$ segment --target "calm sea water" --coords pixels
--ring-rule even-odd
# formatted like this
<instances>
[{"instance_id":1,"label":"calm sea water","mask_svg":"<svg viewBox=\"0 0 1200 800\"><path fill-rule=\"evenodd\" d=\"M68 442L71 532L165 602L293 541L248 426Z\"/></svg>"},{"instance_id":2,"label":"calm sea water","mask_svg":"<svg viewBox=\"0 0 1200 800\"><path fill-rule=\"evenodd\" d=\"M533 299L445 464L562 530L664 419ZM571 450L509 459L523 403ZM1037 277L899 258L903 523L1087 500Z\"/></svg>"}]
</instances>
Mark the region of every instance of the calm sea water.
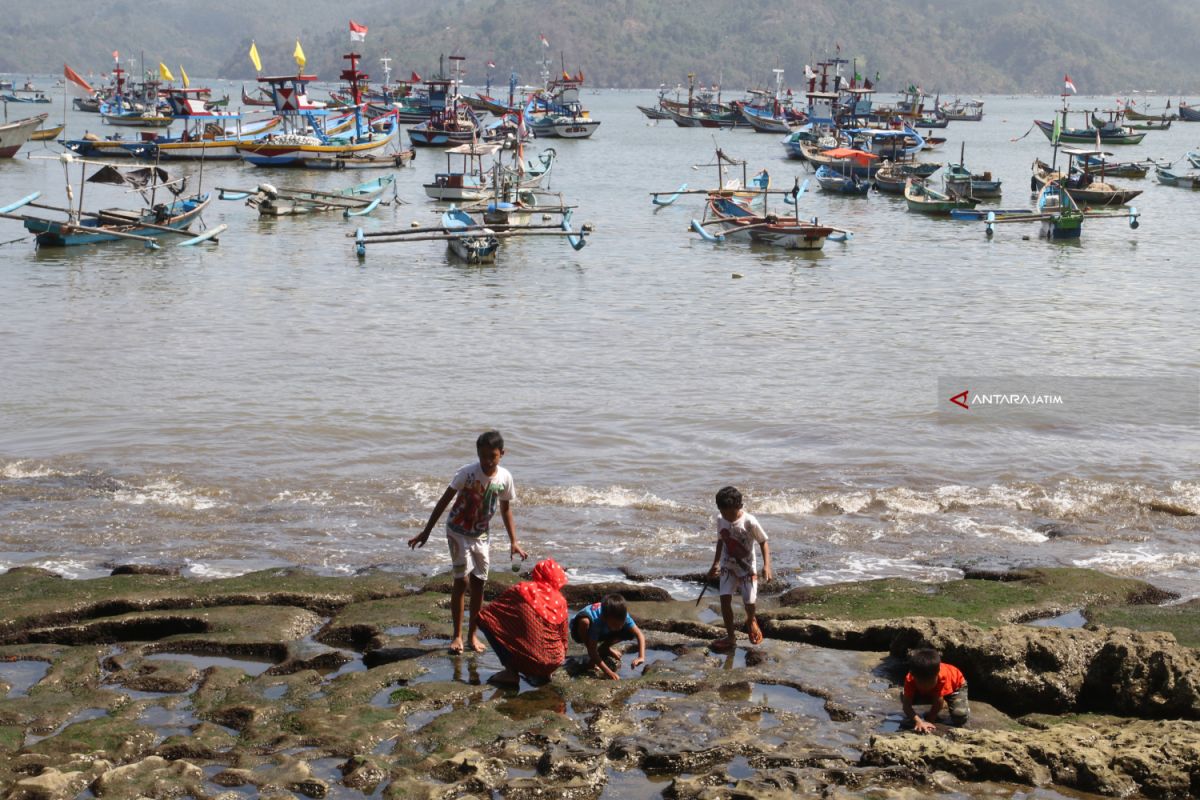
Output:
<instances>
[{"instance_id":1,"label":"calm sea water","mask_svg":"<svg viewBox=\"0 0 1200 800\"><path fill-rule=\"evenodd\" d=\"M508 242L493 267L454 262L439 242L374 247L360 263L346 235L355 225L335 215L263 220L239 202L216 202L204 220L230 225L219 246L146 252L137 243L36 251L16 221L0 226L0 568L29 563L84 577L128 561L180 563L193 575L231 574L269 565L302 564L338 574L373 566L415 575L447 567L449 557L438 539L416 554L405 547L482 429L501 428L520 496L515 515L522 543L537 557L551 555L583 576L609 575L622 566L663 577L706 568L713 544L712 494L725 483L739 484L770 535L777 570L796 584L892 575L945 580L965 566L1080 565L1141 577L1189 596L1200 595L1200 450L1195 417L1165 421L1127 400L1116 421L1087 415L948 421L939 377L1029 375L1195 379L1200 363L1193 252L1199 195L1139 180L1142 226L1134 232L1122 220L1090 221L1079 244L1039 241L1035 226L1003 226L989 242L981 225L923 218L892 197L842 198L807 192L800 213L854 230L854 239L810 255L699 241L686 227L702 210L696 197L654 212L648 192L714 185L713 145L771 171L776 187L808 174L771 135L682 129L646 121L636 109L652 92L584 95L602 126L591 141L542 141L560 153L551 182L597 230L580 253L550 239ZM1056 98L988 98L983 123L952 123L938 160L955 160L965 139L967 165L1005 180L1004 207L1029 206L1029 164L1051 150L1039 131L1013 143L1036 118L1050 118ZM420 188L446 160L424 150L398 178L400 205L380 210L365 227L404 227L438 218ZM204 167L203 186L343 186L369 176L270 171L212 162ZM0 202L37 190L61 204L63 170L58 161L20 158L0 165ZM1177 124L1119 155L1173 159L1200 146L1200 125ZM88 186L91 208L130 203L117 189ZM71 114L69 133L108 132L95 116ZM23 153L54 155L58 148L27 145ZM197 165L168 166L199 178Z\"/></svg>"}]
</instances>

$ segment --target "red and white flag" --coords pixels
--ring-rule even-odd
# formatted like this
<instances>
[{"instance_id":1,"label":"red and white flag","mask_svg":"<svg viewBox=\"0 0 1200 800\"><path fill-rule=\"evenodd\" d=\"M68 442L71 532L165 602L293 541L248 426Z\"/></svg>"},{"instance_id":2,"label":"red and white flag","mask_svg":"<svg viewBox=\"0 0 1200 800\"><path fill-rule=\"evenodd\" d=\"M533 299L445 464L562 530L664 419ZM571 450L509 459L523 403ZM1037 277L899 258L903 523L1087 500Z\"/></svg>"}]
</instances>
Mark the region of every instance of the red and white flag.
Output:
<instances>
[{"instance_id":1,"label":"red and white flag","mask_svg":"<svg viewBox=\"0 0 1200 800\"><path fill-rule=\"evenodd\" d=\"M115 50L112 53L115 63L116 61L119 65L119 51Z\"/></svg>"},{"instance_id":2,"label":"red and white flag","mask_svg":"<svg viewBox=\"0 0 1200 800\"><path fill-rule=\"evenodd\" d=\"M496 66L495 62L489 60L487 63L487 67L490 69L494 69Z\"/></svg>"},{"instance_id":3,"label":"red and white flag","mask_svg":"<svg viewBox=\"0 0 1200 800\"><path fill-rule=\"evenodd\" d=\"M549 48L549 43L547 39L543 34L538 34L541 42L545 48Z\"/></svg>"},{"instance_id":4,"label":"red and white flag","mask_svg":"<svg viewBox=\"0 0 1200 800\"><path fill-rule=\"evenodd\" d=\"M92 95L94 91L88 82L71 68L64 63L64 76L66 80L68 90L75 96L82 97L87 97Z\"/></svg>"},{"instance_id":5,"label":"red and white flag","mask_svg":"<svg viewBox=\"0 0 1200 800\"><path fill-rule=\"evenodd\" d=\"M349 21L350 38L352 42L364 42L368 30L367 26L358 24L352 20Z\"/></svg>"},{"instance_id":6,"label":"red and white flag","mask_svg":"<svg viewBox=\"0 0 1200 800\"><path fill-rule=\"evenodd\" d=\"M1075 85L1072 81L1069 75L1065 75L1064 80L1064 94L1069 91L1072 94L1076 94L1077 92Z\"/></svg>"}]
</instances>

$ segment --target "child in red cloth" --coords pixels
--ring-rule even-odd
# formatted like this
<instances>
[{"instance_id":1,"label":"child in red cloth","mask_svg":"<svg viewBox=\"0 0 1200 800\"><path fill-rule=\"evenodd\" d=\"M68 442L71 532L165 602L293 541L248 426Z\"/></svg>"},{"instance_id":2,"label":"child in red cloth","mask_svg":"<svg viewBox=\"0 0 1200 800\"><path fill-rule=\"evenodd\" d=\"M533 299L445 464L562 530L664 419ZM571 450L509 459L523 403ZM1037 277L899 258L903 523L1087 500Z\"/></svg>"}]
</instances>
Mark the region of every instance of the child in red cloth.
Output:
<instances>
[{"instance_id":1,"label":"child in red cloth","mask_svg":"<svg viewBox=\"0 0 1200 800\"><path fill-rule=\"evenodd\" d=\"M501 685L518 686L521 675L535 685L547 682L554 671L563 664L567 653L568 617L567 602L560 589L569 582L566 573L550 558L536 564L529 580L510 587L480 611L478 627L505 668L488 680Z\"/></svg>"},{"instance_id":2,"label":"child in red cloth","mask_svg":"<svg viewBox=\"0 0 1200 800\"><path fill-rule=\"evenodd\" d=\"M952 723L957 726L965 725L969 718L968 688L965 677L959 669L941 661L941 653L934 649L924 648L909 652L909 671L905 678L902 694L902 705L906 721L917 733L929 733L935 730L934 722L944 707L948 708ZM929 704L930 708L923 718L913 708L914 704Z\"/></svg>"}]
</instances>

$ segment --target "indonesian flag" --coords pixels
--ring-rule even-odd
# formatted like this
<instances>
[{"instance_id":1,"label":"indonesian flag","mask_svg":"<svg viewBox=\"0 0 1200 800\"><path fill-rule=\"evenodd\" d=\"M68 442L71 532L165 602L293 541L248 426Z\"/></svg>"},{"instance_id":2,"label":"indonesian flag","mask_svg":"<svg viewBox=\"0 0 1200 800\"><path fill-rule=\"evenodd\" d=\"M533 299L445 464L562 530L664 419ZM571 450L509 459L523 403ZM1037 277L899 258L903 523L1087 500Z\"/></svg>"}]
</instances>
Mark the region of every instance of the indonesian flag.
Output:
<instances>
[{"instance_id":1,"label":"indonesian flag","mask_svg":"<svg viewBox=\"0 0 1200 800\"><path fill-rule=\"evenodd\" d=\"M1077 92L1076 88L1069 75L1065 75L1064 80L1064 94L1069 91L1072 94L1076 94Z\"/></svg>"},{"instance_id":2,"label":"indonesian flag","mask_svg":"<svg viewBox=\"0 0 1200 800\"><path fill-rule=\"evenodd\" d=\"M88 82L71 68L64 63L64 76L66 80L67 87L73 96L82 97L87 97L92 95L94 91Z\"/></svg>"},{"instance_id":3,"label":"indonesian flag","mask_svg":"<svg viewBox=\"0 0 1200 800\"><path fill-rule=\"evenodd\" d=\"M352 20L349 21L350 38L352 42L364 42L368 30L367 26L358 24Z\"/></svg>"},{"instance_id":4,"label":"indonesian flag","mask_svg":"<svg viewBox=\"0 0 1200 800\"><path fill-rule=\"evenodd\" d=\"M547 39L543 34L538 34L541 42L546 49L550 47L549 43Z\"/></svg>"},{"instance_id":5,"label":"indonesian flag","mask_svg":"<svg viewBox=\"0 0 1200 800\"><path fill-rule=\"evenodd\" d=\"M119 65L119 51L115 50L112 53L115 63L116 61Z\"/></svg>"}]
</instances>

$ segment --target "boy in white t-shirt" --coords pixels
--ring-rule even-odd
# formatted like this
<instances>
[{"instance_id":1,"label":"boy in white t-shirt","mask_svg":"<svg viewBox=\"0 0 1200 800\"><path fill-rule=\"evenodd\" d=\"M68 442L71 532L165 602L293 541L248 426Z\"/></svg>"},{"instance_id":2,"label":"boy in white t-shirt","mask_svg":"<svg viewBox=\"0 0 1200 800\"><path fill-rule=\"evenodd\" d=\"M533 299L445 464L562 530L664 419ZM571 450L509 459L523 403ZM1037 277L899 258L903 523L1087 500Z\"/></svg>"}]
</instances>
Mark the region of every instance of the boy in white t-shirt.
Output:
<instances>
[{"instance_id":1,"label":"boy in white t-shirt","mask_svg":"<svg viewBox=\"0 0 1200 800\"><path fill-rule=\"evenodd\" d=\"M770 581L773 577L767 536L755 517L743 511L743 499L739 489L727 485L716 494L716 503L721 516L718 522L718 537L714 561L709 573L710 578L720 575L720 598L723 620L727 633L726 637L712 643L713 650L727 650L736 646L736 633L731 597L736 589L741 593L746 613L746 628L751 645L758 645L764 638L755 618L757 594L757 564L754 546L756 541L762 550L764 579Z\"/></svg>"},{"instance_id":2,"label":"boy in white t-shirt","mask_svg":"<svg viewBox=\"0 0 1200 800\"><path fill-rule=\"evenodd\" d=\"M435 506L422 533L408 541L410 548L422 547L447 506L454 500L446 525L454 578L451 601L453 620L453 638L449 647L452 653L463 652L462 615L469 577L470 603L467 641L476 652L483 652L485 647L476 634L479 613L482 607L484 583L487 579L490 562L488 536L491 519L498 507L510 541L510 558L518 554L523 561L528 554L518 545L510 503L515 499L515 488L511 474L498 465L504 454L504 441L499 431L489 431L479 436L476 443L479 461L460 468Z\"/></svg>"}]
</instances>

